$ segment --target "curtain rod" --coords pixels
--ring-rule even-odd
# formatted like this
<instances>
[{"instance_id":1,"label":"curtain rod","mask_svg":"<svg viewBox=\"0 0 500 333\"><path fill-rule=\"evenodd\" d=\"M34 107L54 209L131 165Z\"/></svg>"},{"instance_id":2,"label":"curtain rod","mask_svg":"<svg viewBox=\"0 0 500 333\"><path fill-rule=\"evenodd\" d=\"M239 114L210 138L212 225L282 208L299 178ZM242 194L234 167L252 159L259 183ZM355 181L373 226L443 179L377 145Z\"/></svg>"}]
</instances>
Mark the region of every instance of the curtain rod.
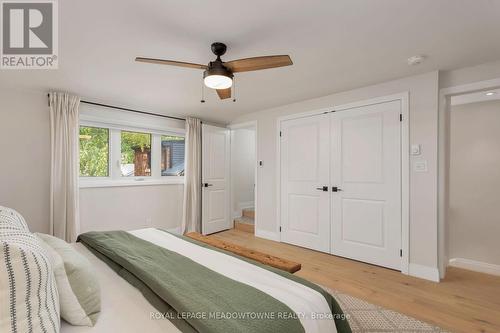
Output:
<instances>
[{"instance_id":1,"label":"curtain rod","mask_svg":"<svg viewBox=\"0 0 500 333\"><path fill-rule=\"evenodd\" d=\"M154 113L137 110L122 107L114 106L106 104L98 103L84 100L80 100L80 103L84 103L86 104L110 108L121 110L131 112L148 115L161 117L178 120L183 121L187 119L183 118L165 115ZM47 96L50 97L49 93Z\"/></svg>"}]
</instances>

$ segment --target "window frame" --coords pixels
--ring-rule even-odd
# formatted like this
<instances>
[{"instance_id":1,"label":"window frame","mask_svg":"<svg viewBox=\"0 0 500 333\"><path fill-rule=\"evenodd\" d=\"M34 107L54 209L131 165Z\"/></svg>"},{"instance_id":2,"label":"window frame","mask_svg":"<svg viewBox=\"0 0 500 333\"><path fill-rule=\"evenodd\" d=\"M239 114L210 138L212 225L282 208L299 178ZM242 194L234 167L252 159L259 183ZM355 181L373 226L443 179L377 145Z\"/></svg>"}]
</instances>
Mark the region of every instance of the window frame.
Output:
<instances>
[{"instance_id":1,"label":"window frame","mask_svg":"<svg viewBox=\"0 0 500 333\"><path fill-rule=\"evenodd\" d=\"M161 176L161 136L176 136L185 137L185 130L177 129L160 129L113 124L97 121L80 119L79 126L95 127L108 129L109 133L109 140L108 145L109 149L108 156L108 177L91 177L79 176L79 188L85 188L106 187L129 186L166 185L173 184L184 184L185 176ZM146 133L151 135L151 176L136 176L124 177L121 173L121 132L123 131Z\"/></svg>"}]
</instances>

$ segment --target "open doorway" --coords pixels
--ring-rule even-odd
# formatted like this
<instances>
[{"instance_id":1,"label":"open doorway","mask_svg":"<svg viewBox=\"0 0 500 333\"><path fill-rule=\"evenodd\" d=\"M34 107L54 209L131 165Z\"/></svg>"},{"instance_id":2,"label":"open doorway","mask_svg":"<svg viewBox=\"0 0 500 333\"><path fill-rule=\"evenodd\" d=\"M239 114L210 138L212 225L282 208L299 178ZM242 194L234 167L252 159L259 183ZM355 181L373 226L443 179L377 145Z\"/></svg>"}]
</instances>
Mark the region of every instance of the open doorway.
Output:
<instances>
[{"instance_id":1,"label":"open doorway","mask_svg":"<svg viewBox=\"0 0 500 333\"><path fill-rule=\"evenodd\" d=\"M494 267L500 270L500 248L498 241L500 230L498 211L500 204L500 197L497 192L500 187L500 89L492 89L451 97L449 120L449 139L448 152L449 166L448 189L449 196L448 205L448 242L449 264L453 266L492 273Z\"/></svg>"},{"instance_id":2,"label":"open doorway","mask_svg":"<svg viewBox=\"0 0 500 333\"><path fill-rule=\"evenodd\" d=\"M256 157L256 135L257 128L254 122L239 124L231 126L231 211L235 229L253 234L255 233L256 207L256 168L257 164Z\"/></svg>"},{"instance_id":3,"label":"open doorway","mask_svg":"<svg viewBox=\"0 0 500 333\"><path fill-rule=\"evenodd\" d=\"M491 274L500 275L500 247L497 242L500 229L498 217L500 177L500 90L498 86L500 80L493 85L491 81L470 86L448 88L442 94L443 101L446 105L441 120L445 135L440 156L442 165L440 182L442 198L441 209L445 221L440 238L443 252L442 276L447 265Z\"/></svg>"}]
</instances>

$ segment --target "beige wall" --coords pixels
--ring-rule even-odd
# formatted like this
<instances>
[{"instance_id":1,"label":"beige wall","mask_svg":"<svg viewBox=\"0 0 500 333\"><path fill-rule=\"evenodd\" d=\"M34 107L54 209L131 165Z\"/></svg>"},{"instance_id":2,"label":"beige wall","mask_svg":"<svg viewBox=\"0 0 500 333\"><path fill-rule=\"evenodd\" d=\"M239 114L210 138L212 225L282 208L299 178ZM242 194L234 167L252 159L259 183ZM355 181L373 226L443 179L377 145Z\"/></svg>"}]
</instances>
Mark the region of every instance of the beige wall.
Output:
<instances>
[{"instance_id":1,"label":"beige wall","mask_svg":"<svg viewBox=\"0 0 500 333\"><path fill-rule=\"evenodd\" d=\"M500 265L500 244L498 239L500 235L500 216L499 212L500 202L500 100L487 102L473 103L451 107L450 118L450 133L449 152L450 168L449 172L448 253L450 259L461 258Z\"/></svg>"},{"instance_id":2,"label":"beige wall","mask_svg":"<svg viewBox=\"0 0 500 333\"><path fill-rule=\"evenodd\" d=\"M50 127L46 93L14 90L10 88L0 87L0 205L11 207L19 211L26 219L32 231L43 232L49 232L49 197L50 163Z\"/></svg>"},{"instance_id":3,"label":"beige wall","mask_svg":"<svg viewBox=\"0 0 500 333\"><path fill-rule=\"evenodd\" d=\"M435 273L437 266L437 133L438 99L438 71L425 74L411 77L309 100L262 111L240 117L232 123L258 120L258 153L257 160L264 160L264 166L258 170L258 199L257 208L258 228L268 235L278 235L279 222L277 220L277 168L276 164L277 146L277 119L281 116L320 109L362 100L406 92L410 92L410 143L422 144L422 155L418 158L427 160L429 172L421 173L410 172L410 263L424 266L430 268Z\"/></svg>"},{"instance_id":4,"label":"beige wall","mask_svg":"<svg viewBox=\"0 0 500 333\"><path fill-rule=\"evenodd\" d=\"M80 190L80 206L81 232L108 230L129 230L148 227L154 227L166 229L174 229L180 226L182 217L183 197L183 185L175 185L161 185L99 188L84 188Z\"/></svg>"}]
</instances>

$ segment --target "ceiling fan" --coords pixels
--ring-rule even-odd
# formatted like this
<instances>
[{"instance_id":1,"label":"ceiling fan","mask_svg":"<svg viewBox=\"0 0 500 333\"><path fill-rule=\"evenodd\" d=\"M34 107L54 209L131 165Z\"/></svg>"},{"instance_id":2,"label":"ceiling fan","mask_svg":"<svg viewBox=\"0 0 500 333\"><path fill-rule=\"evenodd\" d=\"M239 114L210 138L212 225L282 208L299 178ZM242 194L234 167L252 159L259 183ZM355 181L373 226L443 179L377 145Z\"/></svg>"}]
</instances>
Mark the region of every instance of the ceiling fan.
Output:
<instances>
[{"instance_id":1,"label":"ceiling fan","mask_svg":"<svg viewBox=\"0 0 500 333\"><path fill-rule=\"evenodd\" d=\"M289 55L279 55L255 57L235 60L226 62L222 61L220 57L226 53L227 47L224 43L216 42L211 45L211 50L217 57L215 61L212 61L207 65L176 61L150 58L136 57L136 61L141 62L177 66L204 70L204 84L208 87L216 90L220 99L226 99L231 97L231 87L233 84L234 73L260 70L279 67L288 66L293 64Z\"/></svg>"}]
</instances>

